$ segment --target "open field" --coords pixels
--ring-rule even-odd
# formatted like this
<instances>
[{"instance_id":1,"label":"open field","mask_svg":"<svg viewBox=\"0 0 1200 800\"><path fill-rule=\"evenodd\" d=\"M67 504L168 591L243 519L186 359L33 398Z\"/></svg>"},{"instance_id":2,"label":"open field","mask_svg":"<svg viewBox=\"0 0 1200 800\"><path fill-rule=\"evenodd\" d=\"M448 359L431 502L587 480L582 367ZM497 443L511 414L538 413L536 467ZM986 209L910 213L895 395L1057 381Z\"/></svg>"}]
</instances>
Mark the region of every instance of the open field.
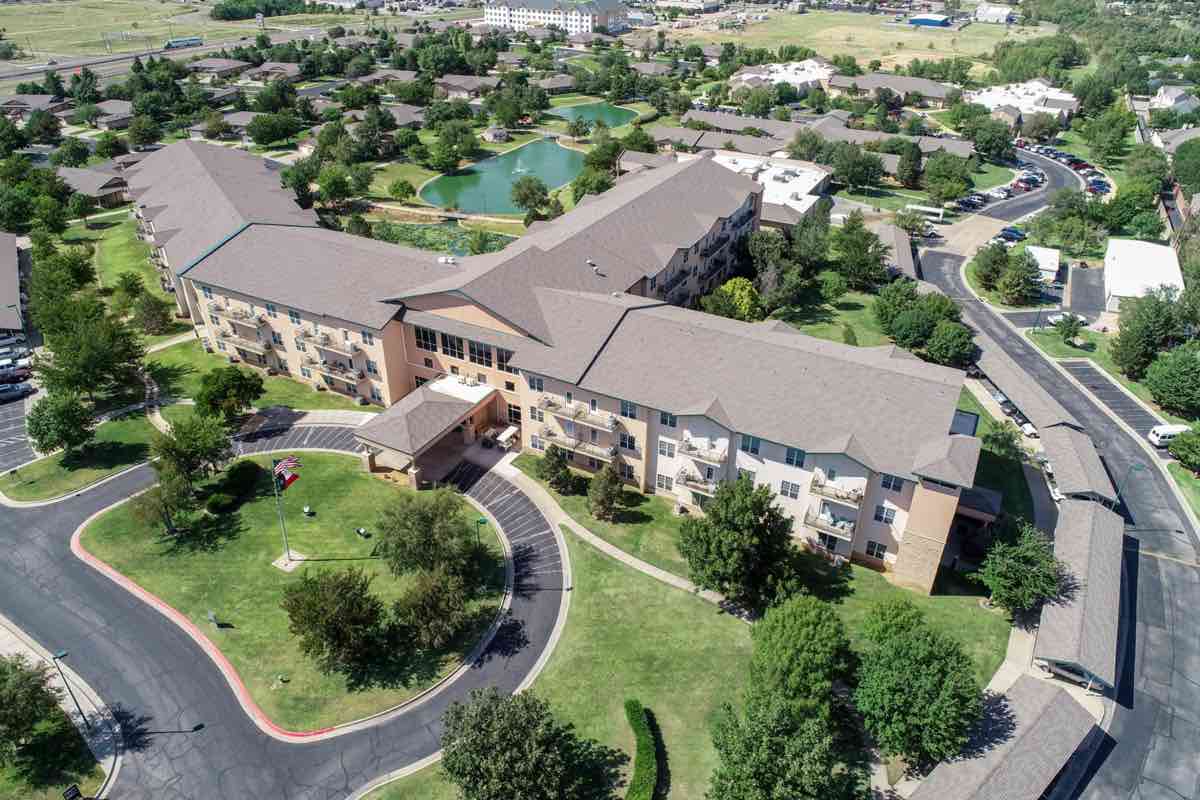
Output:
<instances>
[{"instance_id":1,"label":"open field","mask_svg":"<svg viewBox=\"0 0 1200 800\"><path fill-rule=\"evenodd\" d=\"M371 591L390 606L415 579L415 575L393 576L382 561L369 557L374 543L354 535L357 527L373 528L381 510L401 492L409 492L363 472L356 457L319 453L303 453L299 480L284 494L283 505L292 550L319 560L286 574L271 564L283 551L270 480L268 456L253 459L264 467L250 498L237 509L217 515L205 514L192 532L177 539L163 534L160 525L147 525L136 518L128 504L110 510L87 526L82 543L89 551L184 614L221 649L268 718L296 731L345 722L400 704L457 667L495 617L504 583L504 566L497 535L489 525L482 530L482 540L489 550L487 594L470 602L471 621L457 641L439 651L415 651L405 645L388 646L392 656L356 677L322 673L289 631L288 615L280 605L285 587L298 581L305 571L356 566L374 576ZM215 628L206 617L213 610L221 624ZM472 520L477 516L464 502L464 515ZM311 517L299 512L307 504L316 511Z\"/></svg>"},{"instance_id":2,"label":"open field","mask_svg":"<svg viewBox=\"0 0 1200 800\"><path fill-rule=\"evenodd\" d=\"M997 43L1007 40L1022 40L1053 32L1053 27L1007 29L1001 25L972 24L960 31L925 28L914 29L911 25L892 23L892 16L820 11L804 14L772 11L766 21L749 24L743 31L712 31L693 28L669 31L669 36L685 41L717 42L732 41L748 46L775 49L786 43L809 46L826 58L845 53L853 54L864 67L871 59L879 59L885 69L906 64L914 59L938 60L950 57L969 57L977 60L990 53Z\"/></svg>"}]
</instances>

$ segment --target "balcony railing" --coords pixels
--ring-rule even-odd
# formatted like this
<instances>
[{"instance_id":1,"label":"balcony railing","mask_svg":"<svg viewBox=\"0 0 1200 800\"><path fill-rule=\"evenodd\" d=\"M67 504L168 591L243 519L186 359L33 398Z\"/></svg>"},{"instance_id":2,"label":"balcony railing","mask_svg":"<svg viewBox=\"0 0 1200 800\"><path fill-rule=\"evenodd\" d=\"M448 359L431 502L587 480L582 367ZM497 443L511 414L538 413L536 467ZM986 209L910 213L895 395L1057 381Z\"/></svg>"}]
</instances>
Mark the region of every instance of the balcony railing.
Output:
<instances>
[{"instance_id":1,"label":"balcony railing","mask_svg":"<svg viewBox=\"0 0 1200 800\"><path fill-rule=\"evenodd\" d=\"M317 359L311 356L304 359L305 365L320 374L336 378L353 383L364 380L366 376L364 372L342 362Z\"/></svg>"},{"instance_id":2,"label":"balcony railing","mask_svg":"<svg viewBox=\"0 0 1200 800\"><path fill-rule=\"evenodd\" d=\"M681 269L670 275L664 285L664 291L669 294L673 289L684 281L690 275L689 271Z\"/></svg>"},{"instance_id":3,"label":"balcony railing","mask_svg":"<svg viewBox=\"0 0 1200 800\"><path fill-rule=\"evenodd\" d=\"M680 470L677 474L675 482L699 493L709 496L713 496L716 492L717 482L703 479L699 474L685 470Z\"/></svg>"},{"instance_id":4,"label":"balcony railing","mask_svg":"<svg viewBox=\"0 0 1200 800\"><path fill-rule=\"evenodd\" d=\"M805 515L804 520L805 524L818 530L826 532L847 541L852 541L856 525L856 521L846 518L821 515L810 509Z\"/></svg>"},{"instance_id":5,"label":"balcony railing","mask_svg":"<svg viewBox=\"0 0 1200 800\"><path fill-rule=\"evenodd\" d=\"M567 450L579 453L602 460L611 461L616 457L617 448L612 446L605 446L587 441L574 437L570 437L548 426L543 426L539 435L545 440Z\"/></svg>"},{"instance_id":6,"label":"balcony railing","mask_svg":"<svg viewBox=\"0 0 1200 800\"><path fill-rule=\"evenodd\" d=\"M616 416L608 412L592 411L589 406L574 402L567 403L544 394L539 400L539 407L550 412L554 416L575 421L587 426L610 431L615 430L618 424Z\"/></svg>"},{"instance_id":7,"label":"balcony railing","mask_svg":"<svg viewBox=\"0 0 1200 800\"><path fill-rule=\"evenodd\" d=\"M709 445L703 445L686 438L680 446L681 452L695 459L706 463L718 465L724 464L726 457L726 451Z\"/></svg>"},{"instance_id":8,"label":"balcony railing","mask_svg":"<svg viewBox=\"0 0 1200 800\"><path fill-rule=\"evenodd\" d=\"M262 355L264 355L272 350L272 343L260 341L245 338L237 335L231 331L222 329L216 334L221 340L229 343L237 349Z\"/></svg>"},{"instance_id":9,"label":"balcony railing","mask_svg":"<svg viewBox=\"0 0 1200 800\"><path fill-rule=\"evenodd\" d=\"M862 488L845 489L825 479L821 479L814 475L810 488L812 492L821 496L856 508L860 506L863 500L864 494Z\"/></svg>"},{"instance_id":10,"label":"balcony railing","mask_svg":"<svg viewBox=\"0 0 1200 800\"><path fill-rule=\"evenodd\" d=\"M259 314L251 314L247 309L239 308L234 308L216 303L211 303L209 307L210 313L227 320L257 328L267 323L265 315Z\"/></svg>"},{"instance_id":11,"label":"balcony railing","mask_svg":"<svg viewBox=\"0 0 1200 800\"><path fill-rule=\"evenodd\" d=\"M714 255L729 243L730 237L726 234L721 234L717 239L700 251L701 258L707 258Z\"/></svg>"},{"instance_id":12,"label":"balcony railing","mask_svg":"<svg viewBox=\"0 0 1200 800\"><path fill-rule=\"evenodd\" d=\"M344 356L348 359L352 359L361 349L358 344L346 341L339 341L329 335L324 333L314 337L315 345L319 348L333 353Z\"/></svg>"}]
</instances>

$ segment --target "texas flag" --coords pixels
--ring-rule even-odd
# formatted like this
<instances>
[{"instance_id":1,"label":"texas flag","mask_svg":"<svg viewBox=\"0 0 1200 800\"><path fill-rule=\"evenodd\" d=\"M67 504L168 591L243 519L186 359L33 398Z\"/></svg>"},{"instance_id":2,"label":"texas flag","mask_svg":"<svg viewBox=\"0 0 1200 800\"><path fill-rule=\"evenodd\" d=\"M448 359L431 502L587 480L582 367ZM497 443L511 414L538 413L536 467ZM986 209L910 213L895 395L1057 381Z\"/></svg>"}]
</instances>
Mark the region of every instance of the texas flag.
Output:
<instances>
[{"instance_id":1,"label":"texas flag","mask_svg":"<svg viewBox=\"0 0 1200 800\"><path fill-rule=\"evenodd\" d=\"M280 460L273 460L273 472L277 487L280 491L284 490L300 477L294 471L302 466L299 461L295 456L289 456Z\"/></svg>"}]
</instances>

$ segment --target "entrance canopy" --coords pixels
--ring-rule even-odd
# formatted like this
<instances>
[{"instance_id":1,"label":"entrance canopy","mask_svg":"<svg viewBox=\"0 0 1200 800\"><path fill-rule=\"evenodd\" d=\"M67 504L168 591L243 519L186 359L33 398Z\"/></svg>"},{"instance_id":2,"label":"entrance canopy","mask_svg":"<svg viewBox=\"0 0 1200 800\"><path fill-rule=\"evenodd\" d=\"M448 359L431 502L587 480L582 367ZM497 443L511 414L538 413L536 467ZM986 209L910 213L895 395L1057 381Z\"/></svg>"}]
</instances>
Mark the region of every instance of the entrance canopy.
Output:
<instances>
[{"instance_id":1,"label":"entrance canopy","mask_svg":"<svg viewBox=\"0 0 1200 800\"><path fill-rule=\"evenodd\" d=\"M368 423L356 430L355 437L370 448L387 450L405 457L410 462L435 445L443 436L479 413L484 413L496 390L486 385L479 385L451 375L422 385Z\"/></svg>"}]
</instances>

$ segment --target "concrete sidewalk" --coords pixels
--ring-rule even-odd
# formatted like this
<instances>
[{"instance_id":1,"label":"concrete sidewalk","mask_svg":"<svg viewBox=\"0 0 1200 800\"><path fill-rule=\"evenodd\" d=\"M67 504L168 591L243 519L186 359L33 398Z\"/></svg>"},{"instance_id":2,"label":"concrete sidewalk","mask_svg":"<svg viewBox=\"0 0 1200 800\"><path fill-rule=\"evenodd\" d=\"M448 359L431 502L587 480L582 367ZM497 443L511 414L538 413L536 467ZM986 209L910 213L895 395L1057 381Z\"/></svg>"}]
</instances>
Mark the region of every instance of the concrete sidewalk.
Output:
<instances>
[{"instance_id":1,"label":"concrete sidewalk","mask_svg":"<svg viewBox=\"0 0 1200 800\"><path fill-rule=\"evenodd\" d=\"M109 709L91 687L63 661L58 661L68 682L63 681L53 663L52 655L6 617L0 614L0 656L22 655L32 664L44 664L50 667L51 685L60 690L59 705L76 726L106 775L94 797L105 798L109 786L114 783L121 764L122 744L120 727ZM76 699L84 716L82 718L75 704Z\"/></svg>"}]
</instances>

